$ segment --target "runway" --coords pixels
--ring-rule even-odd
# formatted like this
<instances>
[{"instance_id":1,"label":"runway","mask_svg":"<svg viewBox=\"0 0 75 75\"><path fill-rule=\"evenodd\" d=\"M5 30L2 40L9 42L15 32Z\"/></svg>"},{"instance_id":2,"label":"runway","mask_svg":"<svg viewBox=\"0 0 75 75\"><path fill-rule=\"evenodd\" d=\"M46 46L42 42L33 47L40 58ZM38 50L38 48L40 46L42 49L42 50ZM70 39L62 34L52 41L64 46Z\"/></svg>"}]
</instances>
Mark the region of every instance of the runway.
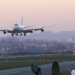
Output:
<instances>
[{"instance_id":1,"label":"runway","mask_svg":"<svg viewBox=\"0 0 75 75\"><path fill-rule=\"evenodd\" d=\"M0 75L35 75L33 72L32 74L31 67L25 67L23 68L19 68L6 70L2 70L0 71ZM61 73L63 71L75 69L75 61L69 61L65 62L60 62L59 64ZM41 67L42 75L50 75L51 74L51 70L52 64L47 64L43 65L39 65L40 69Z\"/></svg>"}]
</instances>

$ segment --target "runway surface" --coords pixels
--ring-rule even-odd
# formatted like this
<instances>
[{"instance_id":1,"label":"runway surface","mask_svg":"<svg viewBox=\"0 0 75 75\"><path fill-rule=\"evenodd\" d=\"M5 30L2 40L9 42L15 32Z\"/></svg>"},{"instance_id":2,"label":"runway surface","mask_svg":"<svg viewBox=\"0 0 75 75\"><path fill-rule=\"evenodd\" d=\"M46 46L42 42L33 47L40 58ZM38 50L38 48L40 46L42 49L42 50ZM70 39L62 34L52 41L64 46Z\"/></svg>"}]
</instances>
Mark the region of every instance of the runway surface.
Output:
<instances>
[{"instance_id":1,"label":"runway surface","mask_svg":"<svg viewBox=\"0 0 75 75\"><path fill-rule=\"evenodd\" d=\"M31 67L25 67L23 68L19 68L6 70L2 70L0 71L0 75L36 75L31 71ZM61 73L63 71L75 69L75 61L69 61L65 62L60 62L59 64ZM43 65L39 65L40 69L41 67L42 75L50 75L51 74L51 70L52 64L47 64Z\"/></svg>"}]
</instances>

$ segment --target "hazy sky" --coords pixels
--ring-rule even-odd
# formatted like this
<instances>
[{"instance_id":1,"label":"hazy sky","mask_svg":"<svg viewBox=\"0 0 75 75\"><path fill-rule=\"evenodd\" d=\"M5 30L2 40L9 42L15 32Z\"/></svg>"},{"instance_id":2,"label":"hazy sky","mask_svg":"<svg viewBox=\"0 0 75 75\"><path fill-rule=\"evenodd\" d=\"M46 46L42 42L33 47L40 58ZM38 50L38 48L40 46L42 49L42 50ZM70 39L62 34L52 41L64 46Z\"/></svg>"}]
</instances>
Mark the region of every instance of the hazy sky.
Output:
<instances>
[{"instance_id":1,"label":"hazy sky","mask_svg":"<svg viewBox=\"0 0 75 75\"><path fill-rule=\"evenodd\" d=\"M36 26L33 28L38 27L48 26L51 25L56 24L56 26L51 28L47 28L44 30L50 30L55 32L62 31L70 31L75 30L75 0L0 0L0 28L11 29L14 24L15 23L19 23L20 25L20 21L23 14L24 18L24 25L27 26L32 25Z\"/></svg>"}]
</instances>

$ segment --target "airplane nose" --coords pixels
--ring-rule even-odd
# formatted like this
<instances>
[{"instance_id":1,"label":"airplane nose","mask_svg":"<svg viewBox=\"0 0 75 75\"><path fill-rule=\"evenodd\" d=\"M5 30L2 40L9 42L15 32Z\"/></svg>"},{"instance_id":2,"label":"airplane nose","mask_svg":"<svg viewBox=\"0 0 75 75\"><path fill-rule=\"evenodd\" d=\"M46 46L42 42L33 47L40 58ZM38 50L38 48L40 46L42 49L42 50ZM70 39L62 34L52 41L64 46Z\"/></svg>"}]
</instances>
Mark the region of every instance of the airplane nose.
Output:
<instances>
[{"instance_id":1,"label":"airplane nose","mask_svg":"<svg viewBox=\"0 0 75 75\"><path fill-rule=\"evenodd\" d=\"M14 28L18 28L18 24L14 24Z\"/></svg>"}]
</instances>

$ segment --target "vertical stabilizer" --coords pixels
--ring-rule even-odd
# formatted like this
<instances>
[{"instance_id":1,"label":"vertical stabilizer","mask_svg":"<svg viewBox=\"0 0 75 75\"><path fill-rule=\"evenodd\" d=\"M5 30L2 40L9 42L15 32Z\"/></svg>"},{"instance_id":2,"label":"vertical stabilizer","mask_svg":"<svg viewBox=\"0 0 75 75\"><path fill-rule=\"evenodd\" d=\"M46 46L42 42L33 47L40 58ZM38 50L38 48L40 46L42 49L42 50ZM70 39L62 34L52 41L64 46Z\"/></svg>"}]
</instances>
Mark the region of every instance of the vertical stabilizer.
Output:
<instances>
[{"instance_id":1,"label":"vertical stabilizer","mask_svg":"<svg viewBox=\"0 0 75 75\"><path fill-rule=\"evenodd\" d=\"M21 24L22 26L23 24L23 17L22 15Z\"/></svg>"}]
</instances>

